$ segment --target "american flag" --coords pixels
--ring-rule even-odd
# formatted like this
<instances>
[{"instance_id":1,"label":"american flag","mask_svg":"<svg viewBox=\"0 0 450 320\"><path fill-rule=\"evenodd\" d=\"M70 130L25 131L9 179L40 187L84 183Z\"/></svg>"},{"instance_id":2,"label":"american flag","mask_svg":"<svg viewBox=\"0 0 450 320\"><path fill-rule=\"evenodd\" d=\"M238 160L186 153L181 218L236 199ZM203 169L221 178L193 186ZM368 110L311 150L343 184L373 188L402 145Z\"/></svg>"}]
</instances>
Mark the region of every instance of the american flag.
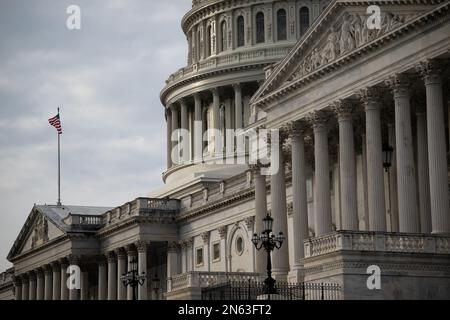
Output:
<instances>
[{"instance_id":1,"label":"american flag","mask_svg":"<svg viewBox=\"0 0 450 320\"><path fill-rule=\"evenodd\" d=\"M49 121L50 125L54 126L57 130L58 134L62 134L62 129L60 119L59 113L54 117L50 118Z\"/></svg>"}]
</instances>

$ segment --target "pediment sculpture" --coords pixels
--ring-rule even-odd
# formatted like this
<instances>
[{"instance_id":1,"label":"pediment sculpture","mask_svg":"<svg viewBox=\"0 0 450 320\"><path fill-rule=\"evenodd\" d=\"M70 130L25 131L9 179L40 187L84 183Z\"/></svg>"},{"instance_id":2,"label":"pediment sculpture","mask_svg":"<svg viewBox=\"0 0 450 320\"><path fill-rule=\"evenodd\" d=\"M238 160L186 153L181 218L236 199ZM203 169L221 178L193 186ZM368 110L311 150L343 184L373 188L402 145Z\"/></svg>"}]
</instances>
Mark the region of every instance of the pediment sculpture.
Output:
<instances>
[{"instance_id":1,"label":"pediment sculpture","mask_svg":"<svg viewBox=\"0 0 450 320\"><path fill-rule=\"evenodd\" d=\"M310 52L301 62L298 68L289 79L288 82L302 77L348 53L382 36L404 24L419 14L400 14L388 12L381 13L381 23L379 29L369 29L370 23L367 22L370 16L364 13L344 12L337 22L331 26L325 39L314 48Z\"/></svg>"},{"instance_id":2,"label":"pediment sculpture","mask_svg":"<svg viewBox=\"0 0 450 320\"><path fill-rule=\"evenodd\" d=\"M48 235L48 224L47 219L46 219L41 215L40 215L36 223L33 233L32 238L32 242L31 247L33 248L48 241L49 240Z\"/></svg>"}]
</instances>

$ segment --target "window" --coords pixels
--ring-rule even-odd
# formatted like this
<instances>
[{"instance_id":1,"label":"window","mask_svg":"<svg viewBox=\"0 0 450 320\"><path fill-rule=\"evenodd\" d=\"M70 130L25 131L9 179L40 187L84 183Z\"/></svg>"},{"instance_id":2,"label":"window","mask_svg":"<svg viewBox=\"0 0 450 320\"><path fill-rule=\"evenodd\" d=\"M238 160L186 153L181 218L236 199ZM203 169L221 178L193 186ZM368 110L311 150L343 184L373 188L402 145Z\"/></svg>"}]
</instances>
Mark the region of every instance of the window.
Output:
<instances>
[{"instance_id":1,"label":"window","mask_svg":"<svg viewBox=\"0 0 450 320\"><path fill-rule=\"evenodd\" d=\"M309 27L310 22L309 19L309 9L306 7L302 7L300 10L299 18L300 24L300 36L302 36L306 31Z\"/></svg>"},{"instance_id":2,"label":"window","mask_svg":"<svg viewBox=\"0 0 450 320\"><path fill-rule=\"evenodd\" d=\"M211 46L212 42L211 35L211 26L208 26L207 30L206 41L206 54L208 57L211 56L212 52L211 51Z\"/></svg>"},{"instance_id":3,"label":"window","mask_svg":"<svg viewBox=\"0 0 450 320\"><path fill-rule=\"evenodd\" d=\"M200 60L201 56L201 34L200 29L198 29L197 34L197 60Z\"/></svg>"},{"instance_id":4,"label":"window","mask_svg":"<svg viewBox=\"0 0 450 320\"><path fill-rule=\"evenodd\" d=\"M281 9L277 11L277 40L279 41L288 39L287 38L287 28L286 23L287 25L286 11L285 9Z\"/></svg>"},{"instance_id":5,"label":"window","mask_svg":"<svg viewBox=\"0 0 450 320\"><path fill-rule=\"evenodd\" d=\"M216 261L220 260L220 243L218 242L213 244L213 261Z\"/></svg>"},{"instance_id":6,"label":"window","mask_svg":"<svg viewBox=\"0 0 450 320\"><path fill-rule=\"evenodd\" d=\"M197 248L196 251L196 265L198 266L203 265L203 248Z\"/></svg>"},{"instance_id":7,"label":"window","mask_svg":"<svg viewBox=\"0 0 450 320\"><path fill-rule=\"evenodd\" d=\"M224 51L227 50L227 26L226 21L223 21L221 24L221 46L220 51Z\"/></svg>"},{"instance_id":8,"label":"window","mask_svg":"<svg viewBox=\"0 0 450 320\"><path fill-rule=\"evenodd\" d=\"M245 37L244 39L245 31L244 18L243 16L239 16L237 19L237 47L241 47L245 45Z\"/></svg>"},{"instance_id":9,"label":"window","mask_svg":"<svg viewBox=\"0 0 450 320\"><path fill-rule=\"evenodd\" d=\"M256 15L256 43L263 43L265 40L265 28L264 15L262 12L258 12Z\"/></svg>"},{"instance_id":10,"label":"window","mask_svg":"<svg viewBox=\"0 0 450 320\"><path fill-rule=\"evenodd\" d=\"M236 251L238 255L242 255L242 254L244 250L244 241L242 237L240 236L238 236L236 240Z\"/></svg>"}]
</instances>

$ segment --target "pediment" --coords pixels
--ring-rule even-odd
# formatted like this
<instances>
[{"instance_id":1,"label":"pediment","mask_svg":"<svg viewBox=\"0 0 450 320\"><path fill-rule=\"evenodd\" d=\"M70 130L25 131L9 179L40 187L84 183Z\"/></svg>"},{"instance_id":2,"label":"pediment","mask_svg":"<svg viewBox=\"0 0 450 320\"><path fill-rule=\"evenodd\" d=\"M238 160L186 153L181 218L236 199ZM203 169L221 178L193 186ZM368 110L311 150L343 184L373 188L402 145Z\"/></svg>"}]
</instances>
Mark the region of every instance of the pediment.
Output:
<instances>
[{"instance_id":1,"label":"pediment","mask_svg":"<svg viewBox=\"0 0 450 320\"><path fill-rule=\"evenodd\" d=\"M435 1L431 2L415 1L379 1L380 14L377 22L373 13L367 13L369 4L364 1L350 1L336 0L331 2L320 16L284 59L271 69L268 69L266 80L252 98L251 103L259 106L263 104L266 97L272 96L282 89L286 88L305 79L313 77L317 74L324 73L337 68L353 55L357 54L357 59L364 59L364 53L376 43L387 39L407 25L439 7L448 5L448 1ZM376 1L370 1L370 4L376 4Z\"/></svg>"},{"instance_id":2,"label":"pediment","mask_svg":"<svg viewBox=\"0 0 450 320\"><path fill-rule=\"evenodd\" d=\"M66 233L56 226L46 215L35 208L33 208L27 220L19 234L8 256L8 259L21 254L34 250L59 237Z\"/></svg>"}]
</instances>

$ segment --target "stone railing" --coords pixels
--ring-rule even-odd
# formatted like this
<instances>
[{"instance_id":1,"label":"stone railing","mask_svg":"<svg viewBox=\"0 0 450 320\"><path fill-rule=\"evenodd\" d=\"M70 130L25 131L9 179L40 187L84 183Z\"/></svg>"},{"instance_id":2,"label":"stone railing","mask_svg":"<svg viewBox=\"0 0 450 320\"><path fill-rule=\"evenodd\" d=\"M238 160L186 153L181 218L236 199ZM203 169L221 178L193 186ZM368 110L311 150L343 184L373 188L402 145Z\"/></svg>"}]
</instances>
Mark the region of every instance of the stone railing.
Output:
<instances>
[{"instance_id":1,"label":"stone railing","mask_svg":"<svg viewBox=\"0 0 450 320\"><path fill-rule=\"evenodd\" d=\"M423 234L394 233L384 232L345 231L344 231L338 231L325 235L308 239L304 242L306 258L313 257L340 251L370 251L388 252L419 253L450 254L450 236Z\"/></svg>"},{"instance_id":2,"label":"stone railing","mask_svg":"<svg viewBox=\"0 0 450 320\"><path fill-rule=\"evenodd\" d=\"M185 77L193 75L199 72L205 71L216 68L227 66L231 66L235 64L239 64L251 61L252 63L260 60L273 59L283 57L287 54L294 43L289 43L291 44L266 48L257 48L245 50L238 52L232 52L228 54L213 56L183 68L172 74L166 81L166 87L170 86L175 83L185 78Z\"/></svg>"},{"instance_id":3,"label":"stone railing","mask_svg":"<svg viewBox=\"0 0 450 320\"><path fill-rule=\"evenodd\" d=\"M255 273L237 272L198 272L192 271L185 273L176 275L168 279L167 288L167 292L170 292L190 288L202 288L224 283L231 281L242 281L250 279L254 280L261 281L263 277L259 274Z\"/></svg>"}]
</instances>

